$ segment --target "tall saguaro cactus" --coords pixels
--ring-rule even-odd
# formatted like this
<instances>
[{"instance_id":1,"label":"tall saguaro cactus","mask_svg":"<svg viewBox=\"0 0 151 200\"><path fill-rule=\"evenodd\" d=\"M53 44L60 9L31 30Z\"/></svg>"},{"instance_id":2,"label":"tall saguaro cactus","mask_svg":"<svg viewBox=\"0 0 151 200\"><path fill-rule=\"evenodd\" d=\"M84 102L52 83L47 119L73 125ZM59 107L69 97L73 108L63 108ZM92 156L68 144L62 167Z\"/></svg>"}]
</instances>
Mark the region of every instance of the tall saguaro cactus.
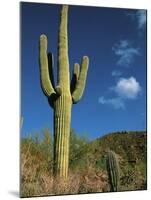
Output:
<instances>
[{"instance_id":1,"label":"tall saguaro cactus","mask_svg":"<svg viewBox=\"0 0 151 200\"><path fill-rule=\"evenodd\" d=\"M68 51L68 33L67 29L68 23L68 5L63 5L61 10L60 27L59 31L58 52L58 69L57 86L55 87L53 75L53 55L50 53L47 54L47 38L43 33L40 37L40 73L41 83L42 89L44 93L48 98L50 105L54 110L54 170L55 175L66 179L68 174L69 152L70 127L71 118L71 114L72 104L77 103L82 96L85 86L87 73L89 62L88 56L83 56L81 68L79 64L74 64L73 76L70 84L69 64Z\"/></svg>"}]
</instances>

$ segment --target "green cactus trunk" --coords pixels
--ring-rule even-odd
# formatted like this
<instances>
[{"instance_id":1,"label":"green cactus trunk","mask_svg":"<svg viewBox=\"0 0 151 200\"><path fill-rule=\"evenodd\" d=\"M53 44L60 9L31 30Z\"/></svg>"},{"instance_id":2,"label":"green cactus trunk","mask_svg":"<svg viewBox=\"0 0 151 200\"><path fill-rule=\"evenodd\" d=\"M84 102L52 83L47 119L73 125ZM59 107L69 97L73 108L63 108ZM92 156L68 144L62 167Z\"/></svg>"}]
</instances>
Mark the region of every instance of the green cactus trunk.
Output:
<instances>
[{"instance_id":1,"label":"green cactus trunk","mask_svg":"<svg viewBox=\"0 0 151 200\"><path fill-rule=\"evenodd\" d=\"M47 38L44 34L40 36L40 72L41 86L44 93L48 98L49 104L54 110L54 170L54 175L66 179L68 175L69 155L70 128L71 118L71 114L72 104L77 103L82 96L85 86L89 60L87 56L84 56L82 61L81 70L79 64L74 64L73 76L70 84L69 68L68 49L68 36L67 32L68 16L68 5L63 5L62 7L60 23L59 35L58 50L58 77L57 79L58 85L55 87L53 75L53 56L50 52L47 56Z\"/></svg>"},{"instance_id":2,"label":"green cactus trunk","mask_svg":"<svg viewBox=\"0 0 151 200\"><path fill-rule=\"evenodd\" d=\"M116 154L114 154L116 153L112 151L108 151L107 156L107 168L109 176L111 187L111 191L115 192L119 191L120 175L120 171L118 159Z\"/></svg>"},{"instance_id":3,"label":"green cactus trunk","mask_svg":"<svg viewBox=\"0 0 151 200\"><path fill-rule=\"evenodd\" d=\"M69 95L65 94L64 94L58 98L55 103L54 122L55 141L54 158L55 158L54 169L55 175L59 175L61 177L67 177L68 169L69 151L70 130L71 113L72 101L71 97Z\"/></svg>"}]
</instances>

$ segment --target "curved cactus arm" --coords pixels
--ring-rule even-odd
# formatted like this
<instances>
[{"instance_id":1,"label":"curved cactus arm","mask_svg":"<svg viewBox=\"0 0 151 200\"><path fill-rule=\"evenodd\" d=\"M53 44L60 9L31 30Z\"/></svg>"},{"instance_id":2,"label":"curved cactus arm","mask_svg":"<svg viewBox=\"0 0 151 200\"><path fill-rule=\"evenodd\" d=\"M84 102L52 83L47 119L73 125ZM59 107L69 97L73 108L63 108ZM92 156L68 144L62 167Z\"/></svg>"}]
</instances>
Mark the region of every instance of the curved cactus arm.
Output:
<instances>
[{"instance_id":1,"label":"curved cactus arm","mask_svg":"<svg viewBox=\"0 0 151 200\"><path fill-rule=\"evenodd\" d=\"M74 64L74 69L73 73L76 77L76 80L78 80L80 71L80 65L77 63Z\"/></svg>"},{"instance_id":2,"label":"curved cactus arm","mask_svg":"<svg viewBox=\"0 0 151 200\"><path fill-rule=\"evenodd\" d=\"M71 95L75 89L76 84L78 80L80 71L80 65L77 63L75 63L74 66L73 73L71 81L70 89L71 91Z\"/></svg>"},{"instance_id":3,"label":"curved cactus arm","mask_svg":"<svg viewBox=\"0 0 151 200\"><path fill-rule=\"evenodd\" d=\"M50 51L47 56L48 58L48 63L49 75L52 85L53 88L55 88L54 74L54 57L52 53Z\"/></svg>"},{"instance_id":4,"label":"curved cactus arm","mask_svg":"<svg viewBox=\"0 0 151 200\"><path fill-rule=\"evenodd\" d=\"M87 73L89 62L89 58L86 56L84 56L82 60L81 69L80 71L78 80L76 84L75 89L72 94L73 103L77 103L79 101L83 94L86 82Z\"/></svg>"},{"instance_id":5,"label":"curved cactus arm","mask_svg":"<svg viewBox=\"0 0 151 200\"><path fill-rule=\"evenodd\" d=\"M47 38L43 33L40 37L40 72L41 84L44 94L49 97L50 96L54 94L56 94L56 93L52 85L49 75L48 63L47 52Z\"/></svg>"}]
</instances>

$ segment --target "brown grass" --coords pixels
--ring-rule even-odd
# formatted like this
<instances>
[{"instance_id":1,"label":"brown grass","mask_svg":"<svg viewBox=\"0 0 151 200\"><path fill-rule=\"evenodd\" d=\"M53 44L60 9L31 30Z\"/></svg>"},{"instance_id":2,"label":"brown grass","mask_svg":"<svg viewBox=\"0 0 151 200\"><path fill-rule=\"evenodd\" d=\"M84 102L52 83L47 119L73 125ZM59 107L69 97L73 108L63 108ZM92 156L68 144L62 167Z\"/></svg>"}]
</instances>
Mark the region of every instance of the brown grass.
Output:
<instances>
[{"instance_id":1,"label":"brown grass","mask_svg":"<svg viewBox=\"0 0 151 200\"><path fill-rule=\"evenodd\" d=\"M53 175L48 171L43 169L40 162L36 162L35 158L30 155L30 153L27 155L29 156L22 154L21 159L21 197L38 196L51 195L72 194L84 193L99 192L109 191L110 188L108 182L108 177L106 172L104 171L97 171L94 169L90 167L87 168L74 171L69 171L69 175L67 181L62 180L64 179L57 178L53 178Z\"/></svg>"}]
</instances>

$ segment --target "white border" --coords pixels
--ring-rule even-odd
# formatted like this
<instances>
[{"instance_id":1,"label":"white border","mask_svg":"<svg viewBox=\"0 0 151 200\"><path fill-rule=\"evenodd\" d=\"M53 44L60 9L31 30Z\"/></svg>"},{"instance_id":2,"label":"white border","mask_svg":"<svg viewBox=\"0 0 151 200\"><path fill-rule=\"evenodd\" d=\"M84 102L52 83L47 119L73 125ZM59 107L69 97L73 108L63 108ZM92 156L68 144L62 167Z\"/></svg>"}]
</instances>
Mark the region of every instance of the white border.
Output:
<instances>
[{"instance_id":1,"label":"white border","mask_svg":"<svg viewBox=\"0 0 151 200\"><path fill-rule=\"evenodd\" d=\"M17 196L19 185L19 117L19 0L2 0L0 7L0 82L0 142L0 199L10 199L18 198ZM73 195L65 196L45 197L48 199L64 199L62 200L68 199L75 200L79 199L86 200L94 199L99 200L100 198L103 200L108 200L112 198L112 200L123 199L130 199L137 198L137 200L148 199L151 192L151 182L149 177L151 177L151 171L150 167L149 162L151 162L150 150L151 144L150 134L151 126L149 123L150 115L149 111L151 110L150 101L151 103L150 90L151 80L149 79L151 75L151 71L149 66L151 66L151 59L148 55L148 146L148 191L123 192L121 193L106 193L83 195ZM26 2L33 2L58 3L62 4L62 3L78 5L91 5L109 7L134 8L141 8L148 9L148 54L151 55L151 40L149 36L151 35L151 6L150 1L140 0L98 0L55 0L35 0L31 0L33 1L26 0ZM40 196L38 199L42 199ZM31 199L37 199L36 197Z\"/></svg>"}]
</instances>

